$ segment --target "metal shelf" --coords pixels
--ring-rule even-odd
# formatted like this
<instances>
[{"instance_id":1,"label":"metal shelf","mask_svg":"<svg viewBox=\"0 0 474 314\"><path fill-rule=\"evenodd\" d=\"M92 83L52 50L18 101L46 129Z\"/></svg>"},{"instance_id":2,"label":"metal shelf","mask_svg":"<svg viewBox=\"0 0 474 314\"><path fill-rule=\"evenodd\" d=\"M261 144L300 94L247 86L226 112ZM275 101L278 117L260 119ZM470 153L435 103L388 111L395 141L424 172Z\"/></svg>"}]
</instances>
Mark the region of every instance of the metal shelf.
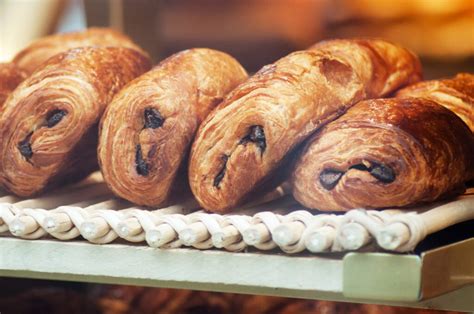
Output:
<instances>
[{"instance_id":1,"label":"metal shelf","mask_svg":"<svg viewBox=\"0 0 474 314\"><path fill-rule=\"evenodd\" d=\"M148 247L119 244L95 245L84 241L62 242L51 240L38 240L34 241L5 237L0 237L0 276L103 283L126 284L252 294L259 294L303 298L432 308L449 310L474 311L474 238L425 252L420 255L407 255L380 253L349 253L342 256L329 255L319 256L291 256L275 253L232 253L216 250L174 249L162 250Z\"/></svg>"}]
</instances>

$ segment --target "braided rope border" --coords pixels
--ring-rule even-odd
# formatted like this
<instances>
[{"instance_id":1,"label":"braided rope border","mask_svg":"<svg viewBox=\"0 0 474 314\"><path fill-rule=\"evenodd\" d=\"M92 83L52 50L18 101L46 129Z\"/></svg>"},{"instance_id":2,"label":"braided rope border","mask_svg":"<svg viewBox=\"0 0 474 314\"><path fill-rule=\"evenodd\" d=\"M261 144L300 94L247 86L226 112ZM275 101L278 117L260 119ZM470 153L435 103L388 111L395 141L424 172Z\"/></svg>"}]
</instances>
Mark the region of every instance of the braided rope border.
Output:
<instances>
[{"instance_id":1,"label":"braided rope border","mask_svg":"<svg viewBox=\"0 0 474 314\"><path fill-rule=\"evenodd\" d=\"M240 212L226 215L210 214L199 209L194 200L155 210L147 210L114 198L100 185L95 183L72 190L68 190L36 199L21 201L14 197L0 194L0 233L9 232L10 235L30 240L48 237L66 241L82 236L91 243L102 244L110 243L119 238L136 243L143 242L154 248L176 248L185 246L199 249L222 248L231 252L241 251L251 246L264 251L278 247L283 251L290 254L306 251L314 253L349 251L358 250L370 244L377 244L380 248L391 251L405 252L413 250L417 244L429 234L461 221L474 219L474 194L466 195L455 201L432 208L424 212L391 210L378 211L374 210L355 209L339 215L324 213L315 214L305 210L298 210L298 204L282 199L244 209ZM458 217L452 217L456 206L462 206ZM443 215L450 215L449 221L443 223Z\"/></svg>"}]
</instances>

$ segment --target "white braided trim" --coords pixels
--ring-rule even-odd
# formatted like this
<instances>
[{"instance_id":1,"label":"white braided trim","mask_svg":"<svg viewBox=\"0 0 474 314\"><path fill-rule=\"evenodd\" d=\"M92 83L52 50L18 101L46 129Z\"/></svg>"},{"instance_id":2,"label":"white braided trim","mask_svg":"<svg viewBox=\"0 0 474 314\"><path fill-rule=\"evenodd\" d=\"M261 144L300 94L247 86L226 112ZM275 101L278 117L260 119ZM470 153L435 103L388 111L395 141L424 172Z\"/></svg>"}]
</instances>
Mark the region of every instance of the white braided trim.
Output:
<instances>
[{"instance_id":1,"label":"white braided trim","mask_svg":"<svg viewBox=\"0 0 474 314\"><path fill-rule=\"evenodd\" d=\"M354 209L347 212L343 217L336 236L336 242L335 246L342 251L359 249L372 242L374 235L378 234L380 230L391 218L393 216L400 213L400 211L390 210L382 211L358 209Z\"/></svg>"},{"instance_id":2,"label":"white braided trim","mask_svg":"<svg viewBox=\"0 0 474 314\"><path fill-rule=\"evenodd\" d=\"M221 248L231 251L241 251L250 246L262 250L270 250L277 247L289 254L305 251L316 253L323 252L355 250L375 241L383 249L402 252L411 251L428 233L428 225L433 232L437 231L435 222L428 221L430 215L390 210L380 211L357 209L341 214L312 213L306 210L291 211L295 206L285 200L282 206L259 204L256 212L246 207L244 214L217 215L195 210L197 206L194 200L151 211L138 207L132 207L128 204L109 197L101 196L98 203L91 204L84 201L77 203L77 192L73 192L76 199L76 204L49 209L34 208L34 201L24 201L12 203L18 199L8 196L0 197L0 201L9 200L14 201L0 203L0 232L26 239L37 239L50 236L60 240L70 240L81 236L89 242L103 244L112 242L119 238L131 242L142 242L156 248L173 248L188 246L199 249ZM472 211L465 210L467 216L459 219L472 219L474 208L474 195L462 197L464 207L472 205ZM41 199L40 205L57 204L59 201L50 196ZM76 205L88 204L85 208Z\"/></svg>"}]
</instances>

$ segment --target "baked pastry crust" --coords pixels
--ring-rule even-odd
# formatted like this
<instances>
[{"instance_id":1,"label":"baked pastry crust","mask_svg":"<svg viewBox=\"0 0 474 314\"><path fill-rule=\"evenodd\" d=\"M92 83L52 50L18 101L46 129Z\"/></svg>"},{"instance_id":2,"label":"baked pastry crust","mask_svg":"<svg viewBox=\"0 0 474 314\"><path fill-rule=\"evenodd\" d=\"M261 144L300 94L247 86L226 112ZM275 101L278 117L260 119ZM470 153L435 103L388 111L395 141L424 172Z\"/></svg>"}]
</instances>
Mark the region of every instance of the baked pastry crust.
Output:
<instances>
[{"instance_id":1,"label":"baked pastry crust","mask_svg":"<svg viewBox=\"0 0 474 314\"><path fill-rule=\"evenodd\" d=\"M26 73L13 63L0 63L0 112L1 112L3 104L9 95L26 77Z\"/></svg>"},{"instance_id":2,"label":"baked pastry crust","mask_svg":"<svg viewBox=\"0 0 474 314\"><path fill-rule=\"evenodd\" d=\"M75 48L89 46L99 46L104 47L108 46L121 47L126 47L138 50L144 54L143 50L133 42L130 38L123 34L112 29L106 28L97 28L93 27L84 31L64 33L43 37L35 41L18 53L17 53L12 62L16 63L20 67L28 73L31 73L51 57L59 53Z\"/></svg>"},{"instance_id":3,"label":"baked pastry crust","mask_svg":"<svg viewBox=\"0 0 474 314\"><path fill-rule=\"evenodd\" d=\"M29 196L62 182L77 180L85 176L97 167L96 155L97 135L97 125L100 117L113 96L122 86L151 67L149 58L136 50L116 47L102 48L93 48L89 47L70 50L50 59L15 89L5 103L0 119L0 181L5 188L20 196Z\"/></svg>"},{"instance_id":4,"label":"baked pastry crust","mask_svg":"<svg viewBox=\"0 0 474 314\"><path fill-rule=\"evenodd\" d=\"M177 174L180 167L187 158L189 149L199 124L216 105L221 102L225 94L247 78L246 72L236 60L227 54L211 49L200 48L183 51L168 58L147 73L134 80L118 93L106 111L101 122L98 155L102 172L106 182L115 194L140 205L157 206L166 201L171 190L180 186L187 185L186 173Z\"/></svg>"},{"instance_id":5,"label":"baked pastry crust","mask_svg":"<svg viewBox=\"0 0 474 314\"><path fill-rule=\"evenodd\" d=\"M346 109L362 99L379 97L387 94L404 85L418 81L421 77L421 67L417 58L407 50L392 44L378 40L332 40L313 46L310 50L295 52L262 69L255 75L232 91L218 107L201 124L191 151L189 171L189 180L193 193L201 205L207 210L219 212L227 211L246 199L250 193L265 187L271 176L280 173L277 169L282 166L294 148L321 126L344 113ZM278 185L279 181L273 178L272 182Z\"/></svg>"},{"instance_id":6,"label":"baked pastry crust","mask_svg":"<svg viewBox=\"0 0 474 314\"><path fill-rule=\"evenodd\" d=\"M459 73L454 78L438 80L424 81L407 87L397 92L396 97L404 98L408 97L425 98L433 101L443 106L457 114L469 127L474 133L474 75L469 73Z\"/></svg>"},{"instance_id":7,"label":"baked pastry crust","mask_svg":"<svg viewBox=\"0 0 474 314\"><path fill-rule=\"evenodd\" d=\"M314 135L308 142L297 162L292 177L293 195L300 203L309 208L322 210L341 211L357 208L376 208L409 206L418 203L434 201L444 196L463 191L465 182L474 177L474 136L465 123L451 111L427 99L407 98L403 99L392 98L362 101L350 109L342 117L330 123Z\"/></svg>"}]
</instances>

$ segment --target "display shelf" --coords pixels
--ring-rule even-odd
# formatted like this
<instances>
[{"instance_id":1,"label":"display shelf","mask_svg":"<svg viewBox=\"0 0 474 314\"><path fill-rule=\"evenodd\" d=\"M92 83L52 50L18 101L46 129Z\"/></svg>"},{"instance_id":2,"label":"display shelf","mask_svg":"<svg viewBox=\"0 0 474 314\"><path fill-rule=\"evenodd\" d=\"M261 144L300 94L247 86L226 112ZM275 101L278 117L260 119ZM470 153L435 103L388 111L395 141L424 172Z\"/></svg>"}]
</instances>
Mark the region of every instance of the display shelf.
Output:
<instances>
[{"instance_id":1,"label":"display shelf","mask_svg":"<svg viewBox=\"0 0 474 314\"><path fill-rule=\"evenodd\" d=\"M40 240L32 241L0 236L0 276L102 283L125 284L159 287L182 288L200 290L281 296L314 299L422 307L449 310L474 311L474 239L469 239L418 254L367 253L355 252L344 254L318 256L306 254L290 256L276 252L247 252L235 253L218 250L172 249L165 250L138 245L120 244L97 245L81 241L60 242L53 240Z\"/></svg>"}]
</instances>

